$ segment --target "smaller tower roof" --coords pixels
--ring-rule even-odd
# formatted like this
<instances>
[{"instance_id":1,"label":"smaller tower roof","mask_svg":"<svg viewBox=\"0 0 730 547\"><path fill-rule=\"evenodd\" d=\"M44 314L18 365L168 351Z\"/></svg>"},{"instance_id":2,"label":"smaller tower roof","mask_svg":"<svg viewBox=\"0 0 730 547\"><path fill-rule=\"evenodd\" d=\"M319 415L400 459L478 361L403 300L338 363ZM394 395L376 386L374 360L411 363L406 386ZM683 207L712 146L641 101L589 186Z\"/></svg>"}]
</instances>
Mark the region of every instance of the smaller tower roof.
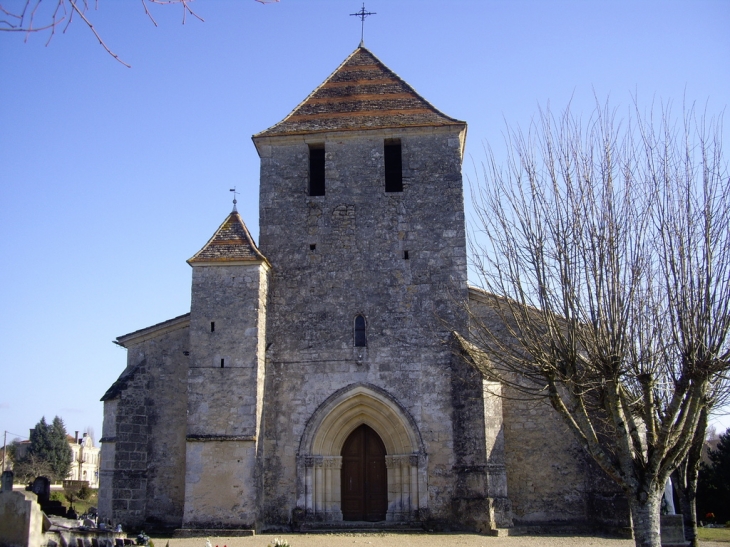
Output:
<instances>
[{"instance_id":1,"label":"smaller tower roof","mask_svg":"<svg viewBox=\"0 0 730 547\"><path fill-rule=\"evenodd\" d=\"M205 263L258 262L268 262L264 256L259 250L238 212L234 209L202 249L186 262L191 265Z\"/></svg>"},{"instance_id":2,"label":"smaller tower roof","mask_svg":"<svg viewBox=\"0 0 730 547\"><path fill-rule=\"evenodd\" d=\"M261 137L304 134L331 131L437 126L466 126L465 122L446 116L422 97L408 84L387 67L365 47L360 46L317 88L282 121L254 136Z\"/></svg>"}]
</instances>

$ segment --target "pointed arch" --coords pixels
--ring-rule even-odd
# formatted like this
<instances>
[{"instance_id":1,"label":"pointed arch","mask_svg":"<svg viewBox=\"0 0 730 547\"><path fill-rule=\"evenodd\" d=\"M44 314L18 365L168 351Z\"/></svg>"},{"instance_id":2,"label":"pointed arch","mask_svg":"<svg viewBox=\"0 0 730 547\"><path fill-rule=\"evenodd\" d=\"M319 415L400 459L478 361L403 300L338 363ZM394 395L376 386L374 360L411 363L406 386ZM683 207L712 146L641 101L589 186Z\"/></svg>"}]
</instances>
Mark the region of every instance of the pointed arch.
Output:
<instances>
[{"instance_id":1,"label":"pointed arch","mask_svg":"<svg viewBox=\"0 0 730 547\"><path fill-rule=\"evenodd\" d=\"M339 456L345 440L358 426L365 424L375 430L384 442L388 454L423 453L423 443L415 421L405 409L386 391L372 384L356 383L337 391L319 406L308 422L300 442L299 453L329 456Z\"/></svg>"},{"instance_id":2,"label":"pointed arch","mask_svg":"<svg viewBox=\"0 0 730 547\"><path fill-rule=\"evenodd\" d=\"M297 463L297 494L298 506L304 509L306 520L342 521L340 482L341 478L342 460L341 452L346 439L356 429L364 424L373 429L385 444L388 493L388 509L386 515L387 521L406 521L416 519L419 511L428 506L427 473L427 457L416 422L397 400L383 389L371 384L356 383L341 389L334 393L317 408L307 423L300 442Z\"/></svg>"}]
</instances>

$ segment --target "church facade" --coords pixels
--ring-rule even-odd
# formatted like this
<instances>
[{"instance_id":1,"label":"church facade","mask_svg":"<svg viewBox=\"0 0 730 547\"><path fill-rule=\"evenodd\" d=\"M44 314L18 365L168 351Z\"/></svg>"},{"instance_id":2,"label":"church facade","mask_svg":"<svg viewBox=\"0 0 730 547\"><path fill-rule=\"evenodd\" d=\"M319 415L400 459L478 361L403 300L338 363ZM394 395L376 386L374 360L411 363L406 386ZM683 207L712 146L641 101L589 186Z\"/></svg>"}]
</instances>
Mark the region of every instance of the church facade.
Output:
<instances>
[{"instance_id":1,"label":"church facade","mask_svg":"<svg viewBox=\"0 0 730 547\"><path fill-rule=\"evenodd\" d=\"M344 525L364 521L480 531L529 524L624 525L623 498L584 454L546 402L511 398L508 388L489 380L488 363L468 343L469 321L464 302L478 315L489 316L488 295L468 286L462 165L467 125L438 111L364 47L359 47L283 121L252 137L261 160L258 245L235 209L192 259L191 313L119 337L116 342L127 349L127 367L105 395L99 517L137 527L181 528L278 529L290 526Z\"/></svg>"}]
</instances>

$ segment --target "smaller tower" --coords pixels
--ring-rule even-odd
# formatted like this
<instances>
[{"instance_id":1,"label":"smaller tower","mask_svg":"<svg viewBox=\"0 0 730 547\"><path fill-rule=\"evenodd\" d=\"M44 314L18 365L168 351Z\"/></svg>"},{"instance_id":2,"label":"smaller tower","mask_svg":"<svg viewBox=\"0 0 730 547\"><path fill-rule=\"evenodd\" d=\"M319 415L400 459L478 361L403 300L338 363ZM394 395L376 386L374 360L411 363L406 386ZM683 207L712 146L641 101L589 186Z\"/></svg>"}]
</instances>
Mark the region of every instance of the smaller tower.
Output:
<instances>
[{"instance_id":1,"label":"smaller tower","mask_svg":"<svg viewBox=\"0 0 730 547\"><path fill-rule=\"evenodd\" d=\"M203 527L252 528L255 522L257 493L255 481L256 457L261 425L265 364L266 298L270 265L258 249L234 205L234 209L203 248L188 261L193 269L190 327L190 360L188 378L188 405L186 449L185 501L183 527Z\"/></svg>"}]
</instances>

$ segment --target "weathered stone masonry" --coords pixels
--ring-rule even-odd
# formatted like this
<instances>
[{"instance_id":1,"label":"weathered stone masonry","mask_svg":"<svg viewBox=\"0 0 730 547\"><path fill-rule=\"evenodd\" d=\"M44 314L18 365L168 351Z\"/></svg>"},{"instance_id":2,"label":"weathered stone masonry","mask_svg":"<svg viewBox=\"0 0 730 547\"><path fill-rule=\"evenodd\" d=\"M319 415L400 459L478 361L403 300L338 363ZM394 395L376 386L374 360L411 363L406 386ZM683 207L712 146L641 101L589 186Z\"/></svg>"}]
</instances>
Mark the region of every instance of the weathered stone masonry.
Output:
<instances>
[{"instance_id":1,"label":"weathered stone masonry","mask_svg":"<svg viewBox=\"0 0 730 547\"><path fill-rule=\"evenodd\" d=\"M117 342L128 349L128 367L106 394L100 516L133 526L275 529L299 524L342 523L344 517L483 531L516 523L595 522L595 508L611 506L611 490L592 478L595 471L552 414L537 404L511 401L507 388L490 379L488 357L480 356L464 337L470 331L463 303L472 302L477 313L489 314L467 280L464 202L461 170L467 125L440 112L361 46L285 119L252 137L260 158L260 241L257 247L235 208L203 248L188 261L193 268L191 314L120 337ZM343 448L353 432L364 427L383 442L376 458L366 446L343 466ZM386 191L385 145L401 165L397 184ZM324 195L310 195L310 178L321 171L321 149L324 153ZM365 323L364 339L355 344L355 319Z\"/></svg>"}]
</instances>

